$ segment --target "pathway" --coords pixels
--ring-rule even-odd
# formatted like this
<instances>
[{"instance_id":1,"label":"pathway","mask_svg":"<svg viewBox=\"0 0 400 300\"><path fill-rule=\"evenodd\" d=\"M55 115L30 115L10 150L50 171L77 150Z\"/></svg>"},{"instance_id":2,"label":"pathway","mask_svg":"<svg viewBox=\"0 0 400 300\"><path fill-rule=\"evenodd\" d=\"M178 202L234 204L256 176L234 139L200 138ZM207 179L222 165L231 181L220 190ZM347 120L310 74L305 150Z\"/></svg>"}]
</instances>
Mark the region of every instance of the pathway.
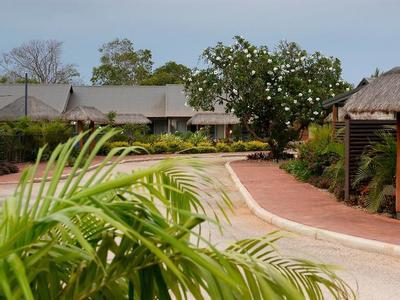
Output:
<instances>
[{"instance_id":1,"label":"pathway","mask_svg":"<svg viewBox=\"0 0 400 300\"><path fill-rule=\"evenodd\" d=\"M359 299L373 300L400 299L400 260L392 257L370 253L348 248L328 242L315 240L311 238L285 233L290 236L279 241L278 245L282 253L292 256L310 259L314 261L338 265L344 269L339 274L356 290L359 285ZM222 237L216 228L211 227L211 238L217 245L222 246L236 240L250 237L261 236L277 228L261 220L252 214L246 205L240 193L232 181L228 172L224 166L225 163L233 158L216 157L211 159L202 159L208 164L207 171L210 177L218 179L234 203L235 207L235 214L230 215L231 225L224 224L225 230ZM117 167L118 172L130 172L135 169L145 167L155 163L147 161L122 164ZM217 192L211 191L210 203L213 203ZM13 188L11 184L7 189L9 194ZM261 178L266 179L265 174Z\"/></svg>"}]
</instances>

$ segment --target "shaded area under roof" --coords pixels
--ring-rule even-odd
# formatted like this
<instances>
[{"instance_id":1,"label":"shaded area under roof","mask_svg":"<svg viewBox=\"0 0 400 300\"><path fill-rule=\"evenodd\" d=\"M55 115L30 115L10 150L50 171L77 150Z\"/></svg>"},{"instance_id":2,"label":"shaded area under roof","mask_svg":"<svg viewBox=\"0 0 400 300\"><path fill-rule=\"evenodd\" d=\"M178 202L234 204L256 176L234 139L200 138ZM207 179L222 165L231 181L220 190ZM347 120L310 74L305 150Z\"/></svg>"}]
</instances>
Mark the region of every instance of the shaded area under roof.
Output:
<instances>
[{"instance_id":1,"label":"shaded area under roof","mask_svg":"<svg viewBox=\"0 0 400 300\"><path fill-rule=\"evenodd\" d=\"M240 120L235 116L231 114L225 113L198 113L188 120L187 124L190 125L221 125L236 124L240 123Z\"/></svg>"},{"instance_id":2,"label":"shaded area under roof","mask_svg":"<svg viewBox=\"0 0 400 300\"><path fill-rule=\"evenodd\" d=\"M118 125L127 124L150 124L151 122L151 120L150 120L142 114L130 114L126 113L128 114L117 114L113 123Z\"/></svg>"},{"instance_id":3,"label":"shaded area under roof","mask_svg":"<svg viewBox=\"0 0 400 300\"><path fill-rule=\"evenodd\" d=\"M30 119L34 121L47 120L52 120L60 117L60 113L57 110L43 102L43 101L32 96L28 96L27 101L27 115ZM25 116L25 98L26 97L22 96L0 109L0 121L14 121L20 118Z\"/></svg>"},{"instance_id":4,"label":"shaded area under roof","mask_svg":"<svg viewBox=\"0 0 400 300\"><path fill-rule=\"evenodd\" d=\"M81 121L85 122L88 121L92 121L96 123L105 124L109 122L107 116L100 111L96 108L91 106L78 106L66 112L62 115L62 118L69 121Z\"/></svg>"},{"instance_id":5,"label":"shaded area under roof","mask_svg":"<svg viewBox=\"0 0 400 300\"><path fill-rule=\"evenodd\" d=\"M350 97L349 101L345 104L345 110L354 113L362 113L366 112L371 113L378 112L389 113L400 112L400 67L396 67L378 77L366 87Z\"/></svg>"},{"instance_id":6,"label":"shaded area under roof","mask_svg":"<svg viewBox=\"0 0 400 300\"><path fill-rule=\"evenodd\" d=\"M371 82L372 82L374 78L363 78L356 88L338 95L332 98L323 101L322 105L324 109L328 109L335 105L339 107L343 107L351 96L356 93L367 85Z\"/></svg>"}]
</instances>

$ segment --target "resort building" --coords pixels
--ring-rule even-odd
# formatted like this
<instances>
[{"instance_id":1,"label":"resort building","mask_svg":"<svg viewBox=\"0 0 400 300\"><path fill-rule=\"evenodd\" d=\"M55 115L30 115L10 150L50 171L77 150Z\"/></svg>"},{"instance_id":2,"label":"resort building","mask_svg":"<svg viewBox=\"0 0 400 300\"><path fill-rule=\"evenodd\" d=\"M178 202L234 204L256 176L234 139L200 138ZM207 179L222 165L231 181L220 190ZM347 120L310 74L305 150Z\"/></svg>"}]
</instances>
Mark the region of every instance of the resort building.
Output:
<instances>
[{"instance_id":1,"label":"resort building","mask_svg":"<svg viewBox=\"0 0 400 300\"><path fill-rule=\"evenodd\" d=\"M239 120L235 116L225 113L223 106L219 106L212 112L196 111L187 105L183 85L175 84L163 86L75 86L67 84L44 85L40 84L31 84L28 88L28 101L35 101L35 105L31 104L27 107L35 107L36 114L40 107L46 106L49 111L52 107L52 115L54 119L54 109L61 116L77 107L93 107L105 114L112 111L116 113L115 124L133 123L140 124L149 124L150 131L154 134L193 131L203 126L209 126L212 137L219 138L228 137L234 124L238 124ZM0 89L0 120L12 120L25 115L25 86L21 84L1 84ZM28 109L28 117L31 114ZM35 117L32 110L32 117Z\"/></svg>"}]
</instances>

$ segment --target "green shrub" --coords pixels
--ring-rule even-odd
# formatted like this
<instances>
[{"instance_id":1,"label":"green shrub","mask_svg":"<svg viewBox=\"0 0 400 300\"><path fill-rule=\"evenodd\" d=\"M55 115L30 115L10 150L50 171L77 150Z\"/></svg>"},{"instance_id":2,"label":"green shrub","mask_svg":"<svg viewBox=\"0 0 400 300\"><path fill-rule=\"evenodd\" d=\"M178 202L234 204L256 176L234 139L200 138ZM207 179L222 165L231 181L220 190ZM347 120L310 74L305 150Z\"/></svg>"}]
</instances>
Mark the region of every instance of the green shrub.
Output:
<instances>
[{"instance_id":1,"label":"green shrub","mask_svg":"<svg viewBox=\"0 0 400 300\"><path fill-rule=\"evenodd\" d=\"M191 134L187 137L187 141L191 143L196 146L201 143L204 142L208 142L210 141L207 135L206 130L202 129L201 129Z\"/></svg>"},{"instance_id":2,"label":"green shrub","mask_svg":"<svg viewBox=\"0 0 400 300\"><path fill-rule=\"evenodd\" d=\"M205 147L205 148L209 147L213 147L213 144L209 141L204 141L199 143L195 146L201 147Z\"/></svg>"},{"instance_id":3,"label":"green shrub","mask_svg":"<svg viewBox=\"0 0 400 300\"><path fill-rule=\"evenodd\" d=\"M191 153L216 153L217 151L217 149L215 147L211 146L198 146L193 148L193 152L192 150Z\"/></svg>"},{"instance_id":4,"label":"green shrub","mask_svg":"<svg viewBox=\"0 0 400 300\"><path fill-rule=\"evenodd\" d=\"M280 165L281 168L285 170L289 173L293 175L298 179L302 181L307 181L311 176L312 175L309 169L306 161L298 159L294 159L285 162Z\"/></svg>"},{"instance_id":5,"label":"green shrub","mask_svg":"<svg viewBox=\"0 0 400 300\"><path fill-rule=\"evenodd\" d=\"M231 152L231 147L227 144L222 142L218 142L216 145L216 148L217 152Z\"/></svg>"},{"instance_id":6,"label":"green shrub","mask_svg":"<svg viewBox=\"0 0 400 300\"><path fill-rule=\"evenodd\" d=\"M180 152L183 153L189 153L187 152L191 150L190 149L194 148L194 145L192 143L188 142L182 142L180 146Z\"/></svg>"},{"instance_id":7,"label":"green shrub","mask_svg":"<svg viewBox=\"0 0 400 300\"><path fill-rule=\"evenodd\" d=\"M250 142L246 142L245 145L247 151L264 151L268 149L267 144L263 142L259 141L248 141Z\"/></svg>"},{"instance_id":8,"label":"green shrub","mask_svg":"<svg viewBox=\"0 0 400 300\"><path fill-rule=\"evenodd\" d=\"M153 152L157 154L166 153L167 153L169 149L168 144L164 141L157 141L159 142L155 142L152 146Z\"/></svg>"},{"instance_id":9,"label":"green shrub","mask_svg":"<svg viewBox=\"0 0 400 300\"><path fill-rule=\"evenodd\" d=\"M152 146L149 143L135 142L131 144L133 145L131 146L135 146L143 148L143 149L137 149L138 153L141 153L148 154L153 152ZM144 148L146 150L143 150Z\"/></svg>"},{"instance_id":10,"label":"green shrub","mask_svg":"<svg viewBox=\"0 0 400 300\"><path fill-rule=\"evenodd\" d=\"M231 148L233 152L242 152L246 151L246 143L242 141L239 141L232 143Z\"/></svg>"},{"instance_id":11,"label":"green shrub","mask_svg":"<svg viewBox=\"0 0 400 300\"><path fill-rule=\"evenodd\" d=\"M8 162L0 162L0 175L4 175L12 173L16 173L20 171L19 170L18 166L12 163Z\"/></svg>"}]
</instances>

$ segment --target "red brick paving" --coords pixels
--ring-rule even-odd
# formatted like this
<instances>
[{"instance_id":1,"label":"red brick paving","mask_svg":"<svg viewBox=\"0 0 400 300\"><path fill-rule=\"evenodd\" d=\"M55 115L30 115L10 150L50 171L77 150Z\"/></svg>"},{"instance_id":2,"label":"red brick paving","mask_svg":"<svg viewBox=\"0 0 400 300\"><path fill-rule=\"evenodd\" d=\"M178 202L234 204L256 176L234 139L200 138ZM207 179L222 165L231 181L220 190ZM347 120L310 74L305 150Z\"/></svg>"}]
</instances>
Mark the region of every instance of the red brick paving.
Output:
<instances>
[{"instance_id":1,"label":"red brick paving","mask_svg":"<svg viewBox=\"0 0 400 300\"><path fill-rule=\"evenodd\" d=\"M354 208L345 205L337 201L334 196L307 183L300 182L279 168L277 164L266 162L244 161L234 161L231 166L244 185L259 205L268 211L284 218L313 227L374 240L395 244L400 244L400 220L392 219L388 217L373 214Z\"/></svg>"}]
</instances>

